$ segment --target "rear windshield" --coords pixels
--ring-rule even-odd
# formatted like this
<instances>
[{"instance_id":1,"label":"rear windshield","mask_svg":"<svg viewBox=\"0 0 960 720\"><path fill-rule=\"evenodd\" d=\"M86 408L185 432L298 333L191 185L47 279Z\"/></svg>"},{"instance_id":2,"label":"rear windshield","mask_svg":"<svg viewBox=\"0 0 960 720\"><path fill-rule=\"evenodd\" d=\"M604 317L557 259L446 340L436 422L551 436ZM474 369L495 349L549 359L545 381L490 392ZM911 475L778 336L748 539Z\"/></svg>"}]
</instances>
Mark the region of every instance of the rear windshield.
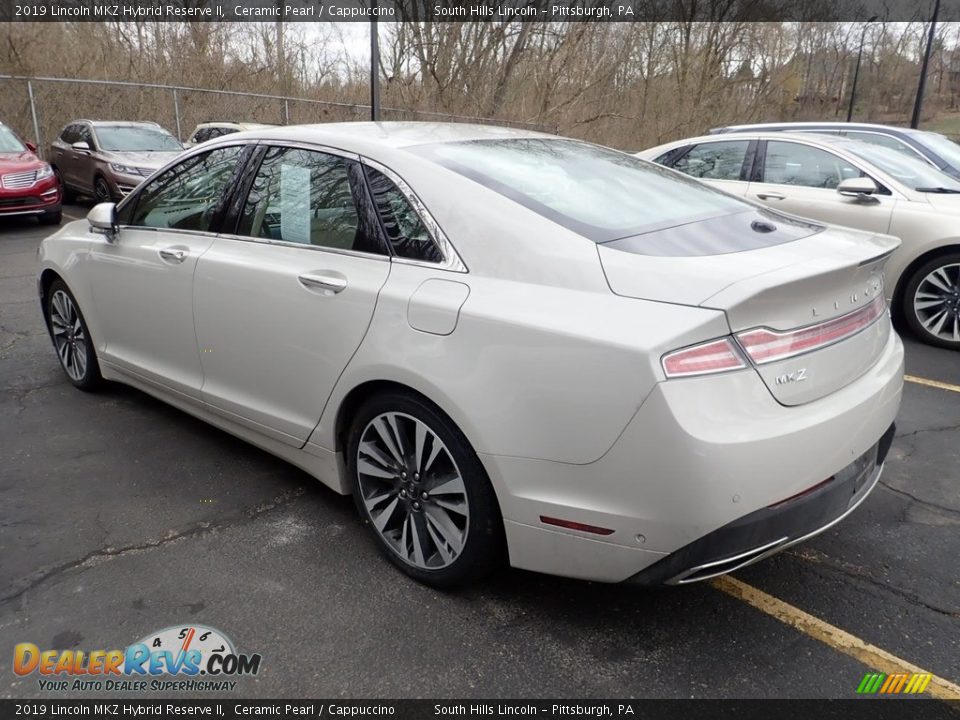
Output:
<instances>
[{"instance_id":1,"label":"rear windshield","mask_svg":"<svg viewBox=\"0 0 960 720\"><path fill-rule=\"evenodd\" d=\"M183 149L182 145L170 134L159 128L132 126L114 126L105 125L96 127L97 138L102 149L107 151L126 152L178 151Z\"/></svg>"},{"instance_id":2,"label":"rear windshield","mask_svg":"<svg viewBox=\"0 0 960 720\"><path fill-rule=\"evenodd\" d=\"M4 126L0 126L0 152L23 152L26 148L16 135L8 128Z\"/></svg>"},{"instance_id":3,"label":"rear windshield","mask_svg":"<svg viewBox=\"0 0 960 720\"><path fill-rule=\"evenodd\" d=\"M425 145L412 150L509 198L529 209L596 242L601 243L710 218L753 210L753 206L677 173L616 151L572 140L524 138L503 140L483 140Z\"/></svg>"}]
</instances>

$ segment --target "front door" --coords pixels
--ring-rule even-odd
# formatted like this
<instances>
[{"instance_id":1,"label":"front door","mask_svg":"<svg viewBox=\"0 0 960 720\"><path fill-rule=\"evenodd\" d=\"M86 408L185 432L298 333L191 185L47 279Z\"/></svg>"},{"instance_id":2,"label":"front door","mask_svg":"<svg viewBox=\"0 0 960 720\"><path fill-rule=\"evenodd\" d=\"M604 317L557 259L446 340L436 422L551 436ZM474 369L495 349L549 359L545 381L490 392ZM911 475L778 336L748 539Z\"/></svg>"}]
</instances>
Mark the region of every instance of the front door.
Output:
<instances>
[{"instance_id":1,"label":"front door","mask_svg":"<svg viewBox=\"0 0 960 720\"><path fill-rule=\"evenodd\" d=\"M192 301L193 279L198 259L210 248L225 196L240 159L243 147L229 146L191 157L163 173L128 198L118 209L119 230L114 238L94 242L90 253L92 290L103 346L99 351L103 360L182 393L199 397L202 375L194 327Z\"/></svg>"},{"instance_id":2,"label":"front door","mask_svg":"<svg viewBox=\"0 0 960 720\"><path fill-rule=\"evenodd\" d=\"M884 190L865 200L840 195L835 189L842 180L866 175L862 170L843 158L820 148L798 142L766 140L766 149L761 168L761 181L749 183L747 197L781 211L827 223L878 233L888 233L893 209L896 202L895 196Z\"/></svg>"},{"instance_id":3,"label":"front door","mask_svg":"<svg viewBox=\"0 0 960 720\"><path fill-rule=\"evenodd\" d=\"M202 399L223 416L297 448L303 445L317 423L335 383L366 334L381 289L389 274L391 262L370 204L357 158L334 151L275 146L267 148L236 222L235 232L218 237L199 261L194 289L196 328L204 377Z\"/></svg>"}]
</instances>

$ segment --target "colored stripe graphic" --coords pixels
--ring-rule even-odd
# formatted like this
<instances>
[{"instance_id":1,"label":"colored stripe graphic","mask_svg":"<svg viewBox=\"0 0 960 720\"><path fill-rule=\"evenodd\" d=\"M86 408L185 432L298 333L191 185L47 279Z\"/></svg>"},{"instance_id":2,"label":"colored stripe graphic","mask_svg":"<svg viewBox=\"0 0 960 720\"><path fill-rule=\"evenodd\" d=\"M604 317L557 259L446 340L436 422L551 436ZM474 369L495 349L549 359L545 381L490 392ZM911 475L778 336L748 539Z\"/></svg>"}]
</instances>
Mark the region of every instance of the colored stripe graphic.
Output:
<instances>
[{"instance_id":1,"label":"colored stripe graphic","mask_svg":"<svg viewBox=\"0 0 960 720\"><path fill-rule=\"evenodd\" d=\"M932 674L926 673L896 673L888 675L883 673L866 673L855 691L859 694L918 694L924 692L932 679Z\"/></svg>"}]
</instances>

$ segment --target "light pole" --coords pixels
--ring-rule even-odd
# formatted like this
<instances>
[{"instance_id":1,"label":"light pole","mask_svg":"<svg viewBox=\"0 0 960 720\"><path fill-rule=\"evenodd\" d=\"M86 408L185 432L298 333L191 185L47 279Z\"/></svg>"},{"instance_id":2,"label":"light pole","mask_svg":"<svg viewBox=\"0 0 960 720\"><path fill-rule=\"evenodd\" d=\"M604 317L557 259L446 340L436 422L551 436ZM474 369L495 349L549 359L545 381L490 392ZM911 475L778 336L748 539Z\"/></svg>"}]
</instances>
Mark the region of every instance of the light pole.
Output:
<instances>
[{"instance_id":1,"label":"light pole","mask_svg":"<svg viewBox=\"0 0 960 720\"><path fill-rule=\"evenodd\" d=\"M874 15L868 19L862 31L851 91L847 115L846 122L851 122L853 113L856 96L858 80L861 64L866 31L870 23L874 22L878 16Z\"/></svg>"},{"instance_id":2,"label":"light pole","mask_svg":"<svg viewBox=\"0 0 960 720\"><path fill-rule=\"evenodd\" d=\"M371 121L376 122L380 120L380 96L379 73L379 52L378 29L376 11L378 6L377 0L373 0L371 4L370 40L371 46L370 89Z\"/></svg>"},{"instance_id":3,"label":"light pole","mask_svg":"<svg viewBox=\"0 0 960 720\"><path fill-rule=\"evenodd\" d=\"M917 92L910 127L916 129L919 125L928 68L940 6L940 0L935 0L934 8L932 17L926 46L922 63Z\"/></svg>"}]
</instances>

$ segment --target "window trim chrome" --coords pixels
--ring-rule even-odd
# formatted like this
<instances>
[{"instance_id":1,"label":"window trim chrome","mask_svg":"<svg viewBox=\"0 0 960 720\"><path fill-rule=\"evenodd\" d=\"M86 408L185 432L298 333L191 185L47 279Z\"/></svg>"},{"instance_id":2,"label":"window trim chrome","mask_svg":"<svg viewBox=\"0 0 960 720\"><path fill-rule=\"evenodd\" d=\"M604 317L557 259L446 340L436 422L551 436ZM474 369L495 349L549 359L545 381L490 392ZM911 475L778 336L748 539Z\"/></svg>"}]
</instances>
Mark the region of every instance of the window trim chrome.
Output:
<instances>
[{"instance_id":1,"label":"window trim chrome","mask_svg":"<svg viewBox=\"0 0 960 720\"><path fill-rule=\"evenodd\" d=\"M438 269L467 274L469 270L439 224L413 190L396 172L379 162L368 157L360 155L360 160L362 164L380 172L393 182L413 208L443 257L442 261L438 263L391 255L391 261L401 264Z\"/></svg>"},{"instance_id":2,"label":"window trim chrome","mask_svg":"<svg viewBox=\"0 0 960 720\"><path fill-rule=\"evenodd\" d=\"M263 238L227 233L216 234L217 239L233 240L252 243L324 252L345 256L370 259L386 262L391 261L391 256L386 254L368 252L301 243Z\"/></svg>"}]
</instances>

